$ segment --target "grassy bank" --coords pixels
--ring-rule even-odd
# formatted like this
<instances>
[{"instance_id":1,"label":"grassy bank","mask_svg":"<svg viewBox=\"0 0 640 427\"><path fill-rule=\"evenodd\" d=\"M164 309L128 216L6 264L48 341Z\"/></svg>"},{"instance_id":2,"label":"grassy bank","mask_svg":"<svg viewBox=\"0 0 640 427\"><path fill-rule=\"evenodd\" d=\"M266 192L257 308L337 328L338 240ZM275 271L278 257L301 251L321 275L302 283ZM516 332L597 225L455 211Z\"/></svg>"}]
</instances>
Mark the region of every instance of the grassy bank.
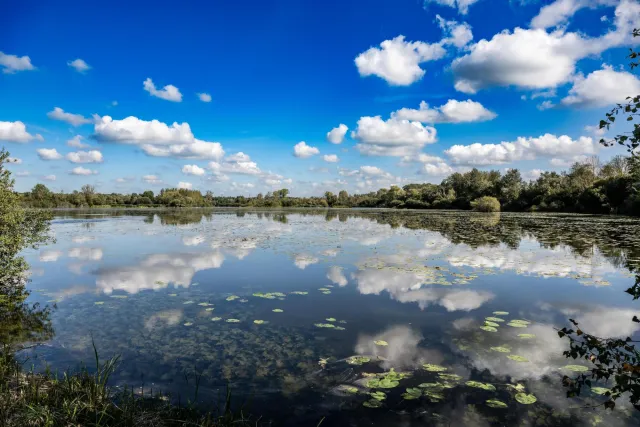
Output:
<instances>
[{"instance_id":1,"label":"grassy bank","mask_svg":"<svg viewBox=\"0 0 640 427\"><path fill-rule=\"evenodd\" d=\"M214 405L215 410L203 411L188 402L184 406L171 403L169 397L164 395L142 396L136 394L132 388L114 389L108 385L108 381L117 365L118 359L114 358L100 363L96 352L95 373L83 368L76 371L57 374L50 372L36 373L26 368L10 353L6 352L0 355L0 426L11 426L120 426L124 427L169 426L212 427L259 425L240 412L232 412L229 392L222 398L222 402Z\"/></svg>"}]
</instances>

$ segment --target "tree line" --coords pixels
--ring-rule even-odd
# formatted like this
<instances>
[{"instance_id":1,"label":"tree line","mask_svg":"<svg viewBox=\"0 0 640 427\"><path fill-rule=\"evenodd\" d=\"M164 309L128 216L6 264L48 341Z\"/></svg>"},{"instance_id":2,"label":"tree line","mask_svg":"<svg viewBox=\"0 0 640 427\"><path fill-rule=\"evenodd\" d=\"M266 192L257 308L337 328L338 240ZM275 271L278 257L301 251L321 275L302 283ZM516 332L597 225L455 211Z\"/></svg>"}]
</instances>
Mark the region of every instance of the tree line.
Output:
<instances>
[{"instance_id":1,"label":"tree line","mask_svg":"<svg viewBox=\"0 0 640 427\"><path fill-rule=\"evenodd\" d=\"M156 194L149 190L139 194L98 193L93 186L85 185L80 190L69 193L54 193L42 184L37 184L31 191L19 194L24 207L44 208L129 207L316 207L349 208L470 209L484 205L488 198L495 198L498 209L505 211L534 211L640 215L640 159L635 157L616 156L604 164L596 157L591 157L584 161L574 163L569 170L560 173L551 171L541 173L535 180L525 181L518 169L511 169L503 173L496 170L482 171L475 168L465 173L456 172L443 180L440 184L424 183L408 184L402 187L394 186L363 194L349 194L344 189L336 194L327 191L322 197L291 197L288 189L282 189L251 197L239 196L215 196L210 190L204 194L197 190L166 188Z\"/></svg>"}]
</instances>

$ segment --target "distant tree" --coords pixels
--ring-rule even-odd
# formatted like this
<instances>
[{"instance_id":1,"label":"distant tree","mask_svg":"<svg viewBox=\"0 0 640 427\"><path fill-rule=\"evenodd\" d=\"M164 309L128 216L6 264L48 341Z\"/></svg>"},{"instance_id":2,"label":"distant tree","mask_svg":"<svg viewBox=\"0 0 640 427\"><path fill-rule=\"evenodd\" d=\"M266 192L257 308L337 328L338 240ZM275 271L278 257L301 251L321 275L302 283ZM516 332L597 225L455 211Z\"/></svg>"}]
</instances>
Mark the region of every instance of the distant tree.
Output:
<instances>
[{"instance_id":1,"label":"distant tree","mask_svg":"<svg viewBox=\"0 0 640 427\"><path fill-rule=\"evenodd\" d=\"M484 196L479 198L472 201L471 204L472 209L479 212L500 212L500 202L494 197L488 196Z\"/></svg>"},{"instance_id":2,"label":"distant tree","mask_svg":"<svg viewBox=\"0 0 640 427\"><path fill-rule=\"evenodd\" d=\"M325 198L327 203L329 207L331 207L336 204L337 200L337 198L332 192L328 191L326 192L325 193Z\"/></svg>"}]
</instances>

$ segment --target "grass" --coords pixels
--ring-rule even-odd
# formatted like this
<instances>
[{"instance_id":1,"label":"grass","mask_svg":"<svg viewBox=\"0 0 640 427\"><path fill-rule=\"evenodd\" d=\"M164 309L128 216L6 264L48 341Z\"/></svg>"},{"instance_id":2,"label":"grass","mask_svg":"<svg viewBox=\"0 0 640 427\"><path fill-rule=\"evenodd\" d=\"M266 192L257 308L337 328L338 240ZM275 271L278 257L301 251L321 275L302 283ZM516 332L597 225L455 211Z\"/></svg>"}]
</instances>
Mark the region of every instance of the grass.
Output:
<instances>
[{"instance_id":1,"label":"grass","mask_svg":"<svg viewBox=\"0 0 640 427\"><path fill-rule=\"evenodd\" d=\"M205 412L196 408L194 404L178 405L171 403L168 396L159 394L148 396L138 396L131 387L123 390L114 389L108 385L109 379L117 366L119 358L115 357L101 363L94 345L95 359L95 372L90 372L85 366L74 373L66 372L60 375L47 371L43 373L37 373L32 370L26 371L13 354L6 352L0 355L0 426L66 426L90 427L105 426L141 427L154 426L217 427L259 425L239 412L231 412L231 396L228 389L223 404L215 405L216 411Z\"/></svg>"}]
</instances>

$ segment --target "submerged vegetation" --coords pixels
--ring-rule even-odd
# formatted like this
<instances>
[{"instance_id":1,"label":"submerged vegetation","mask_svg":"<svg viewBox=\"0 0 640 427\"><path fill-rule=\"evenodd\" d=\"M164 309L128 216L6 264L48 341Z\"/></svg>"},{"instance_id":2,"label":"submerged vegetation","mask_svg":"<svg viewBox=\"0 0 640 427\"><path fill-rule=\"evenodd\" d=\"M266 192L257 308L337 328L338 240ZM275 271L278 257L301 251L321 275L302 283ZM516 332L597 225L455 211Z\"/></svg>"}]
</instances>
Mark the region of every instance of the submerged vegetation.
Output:
<instances>
[{"instance_id":1,"label":"submerged vegetation","mask_svg":"<svg viewBox=\"0 0 640 427\"><path fill-rule=\"evenodd\" d=\"M68 193L54 193L42 184L38 184L30 191L19 195L23 206L43 208L125 207L290 207L375 208L446 209L473 209L484 212L519 211L580 212L584 213L640 215L640 158L617 156L603 165L596 157L576 163L566 173L543 172L534 180L526 182L517 169L512 169L503 174L498 171L482 171L475 168L465 173L456 172L438 184L422 183L408 184L402 187L395 186L364 194L349 194L343 190L337 195L327 191L323 197L291 197L287 188L251 197L239 196L233 197L215 196L209 191L203 195L199 190L176 189L162 189L157 195L148 190L141 194L97 193L93 187L86 185L79 191Z\"/></svg>"}]
</instances>

